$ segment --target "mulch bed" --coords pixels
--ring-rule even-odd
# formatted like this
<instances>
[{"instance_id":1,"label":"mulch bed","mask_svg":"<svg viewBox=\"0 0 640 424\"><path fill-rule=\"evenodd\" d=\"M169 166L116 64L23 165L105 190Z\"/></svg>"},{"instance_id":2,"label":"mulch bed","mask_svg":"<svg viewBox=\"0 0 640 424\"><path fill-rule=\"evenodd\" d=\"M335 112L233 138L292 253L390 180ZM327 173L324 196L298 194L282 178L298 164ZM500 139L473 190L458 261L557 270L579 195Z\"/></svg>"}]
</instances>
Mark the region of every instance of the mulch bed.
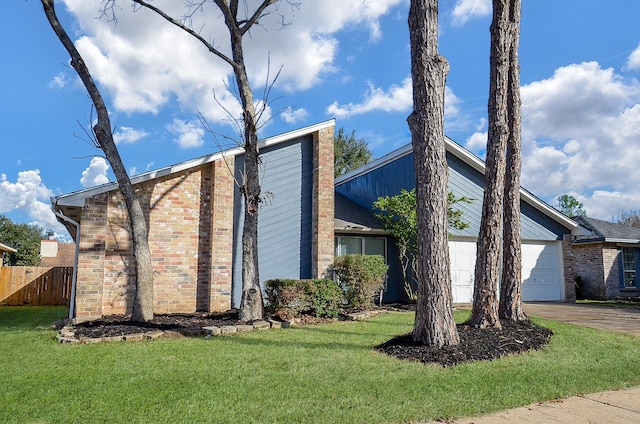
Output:
<instances>
[{"instance_id":1,"label":"mulch bed","mask_svg":"<svg viewBox=\"0 0 640 424\"><path fill-rule=\"evenodd\" d=\"M376 347L376 350L403 360L408 360L426 363L435 363L448 367L465 362L481 360L490 360L509 355L542 348L547 345L553 331L535 325L529 321L516 322L502 321L502 330L489 329L481 330L461 323L457 326L461 341L459 345L440 348L435 348L417 344L412 340L411 333L396 337ZM107 316L98 320L79 323L74 326L76 338L99 338L130 335L155 330L174 331L187 335L201 335L205 333L202 327L221 326L229 326L239 324L237 311L229 311L224 313L210 314L172 314L166 315L156 314L151 322L133 322L126 316ZM345 317L335 318L316 318L307 315L295 320L297 325L316 325L345 319ZM394 306L396 310L406 308Z\"/></svg>"},{"instance_id":2,"label":"mulch bed","mask_svg":"<svg viewBox=\"0 0 640 424\"><path fill-rule=\"evenodd\" d=\"M435 363L448 367L465 362L481 360L490 360L509 355L540 349L547 345L549 340L553 334L551 330L537 326L529 321L514 322L510 321L502 321L502 330L492 329L480 329L464 324L458 324L457 328L460 336L460 343L455 346L448 346L440 348L429 347L415 343L410 333L392 339L376 347L377 350L400 359L416 361L426 363Z\"/></svg>"}]
</instances>

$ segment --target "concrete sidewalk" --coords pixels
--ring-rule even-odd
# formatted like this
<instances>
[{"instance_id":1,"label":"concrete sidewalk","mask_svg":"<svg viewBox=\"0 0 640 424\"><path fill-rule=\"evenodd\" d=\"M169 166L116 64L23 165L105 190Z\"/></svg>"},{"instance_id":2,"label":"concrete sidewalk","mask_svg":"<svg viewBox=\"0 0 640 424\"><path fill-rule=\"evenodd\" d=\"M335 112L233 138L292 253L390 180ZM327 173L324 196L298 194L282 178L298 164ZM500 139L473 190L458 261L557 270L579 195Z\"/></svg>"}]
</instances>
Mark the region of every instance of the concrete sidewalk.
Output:
<instances>
[{"instance_id":1,"label":"concrete sidewalk","mask_svg":"<svg viewBox=\"0 0 640 424\"><path fill-rule=\"evenodd\" d=\"M584 424L589 423L597 424L604 423L627 424L635 424L640 423L640 386L625 390L613 391L570 397L570 398L534 404L479 417L472 417L446 421L447 424L501 424L524 423Z\"/></svg>"},{"instance_id":2,"label":"concrete sidewalk","mask_svg":"<svg viewBox=\"0 0 640 424\"><path fill-rule=\"evenodd\" d=\"M534 423L577 424L595 423L635 424L640 423L640 386L630 389L589 394L535 404L478 417L471 417L445 421L448 424L489 424ZM552 302L548 303L524 303L525 313L531 317L540 317L577 325L640 336L640 314L638 310Z\"/></svg>"}]
</instances>

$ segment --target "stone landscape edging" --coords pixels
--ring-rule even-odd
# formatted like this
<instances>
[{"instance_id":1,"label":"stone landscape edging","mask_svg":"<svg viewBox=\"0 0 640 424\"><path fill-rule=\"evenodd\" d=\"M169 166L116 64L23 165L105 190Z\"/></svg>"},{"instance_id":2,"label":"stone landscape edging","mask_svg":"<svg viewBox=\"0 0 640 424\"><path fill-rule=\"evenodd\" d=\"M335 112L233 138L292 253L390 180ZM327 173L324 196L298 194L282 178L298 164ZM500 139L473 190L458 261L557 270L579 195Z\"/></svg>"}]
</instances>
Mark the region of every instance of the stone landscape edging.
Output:
<instances>
[{"instance_id":1,"label":"stone landscape edging","mask_svg":"<svg viewBox=\"0 0 640 424\"><path fill-rule=\"evenodd\" d=\"M90 337L76 336L74 325L67 324L59 330L56 338L60 343L73 344L88 344L106 342L139 341L163 339L174 339L183 338L191 336L219 336L236 333L283 328L288 328L295 325L296 319L281 321L268 318L265 320L256 321L251 324L241 324L217 326L198 327L193 329L185 329L183 333L175 330L163 330L153 329L143 332L123 335L94 338ZM363 311L345 314L346 319L350 321L364 321L381 313L387 312L387 310L381 309L377 310Z\"/></svg>"}]
</instances>

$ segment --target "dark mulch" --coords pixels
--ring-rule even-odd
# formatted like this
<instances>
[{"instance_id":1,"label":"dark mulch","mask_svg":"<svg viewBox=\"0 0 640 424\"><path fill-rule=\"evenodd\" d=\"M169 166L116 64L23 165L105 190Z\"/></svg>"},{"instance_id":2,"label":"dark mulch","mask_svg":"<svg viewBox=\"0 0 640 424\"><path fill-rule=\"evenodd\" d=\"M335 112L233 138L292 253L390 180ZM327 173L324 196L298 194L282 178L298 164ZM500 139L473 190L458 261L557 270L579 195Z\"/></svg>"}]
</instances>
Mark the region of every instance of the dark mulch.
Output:
<instances>
[{"instance_id":1,"label":"dark mulch","mask_svg":"<svg viewBox=\"0 0 640 424\"><path fill-rule=\"evenodd\" d=\"M141 322L131 321L130 317L118 315L106 316L98 320L84 322L75 325L75 332L77 337L94 338L111 337L115 336L136 334L155 330L172 331L176 331L186 335L191 335L204 334L203 327L214 326L222 326L238 324L238 315L236 311L230 311L225 313L211 314L155 314L153 320L149 322Z\"/></svg>"},{"instance_id":2,"label":"dark mulch","mask_svg":"<svg viewBox=\"0 0 640 424\"><path fill-rule=\"evenodd\" d=\"M377 350L404 360L409 360L427 363L436 363L446 367L453 366L460 363L479 360L490 360L509 355L540 349L547 345L549 340L553 334L551 330L537 326L529 321L514 322L510 321L502 321L502 330L492 329L480 329L464 324L458 324L457 326L460 337L460 345L435 348L418 344L413 341L411 334L402 335L392 339L376 347Z\"/></svg>"},{"instance_id":3,"label":"dark mulch","mask_svg":"<svg viewBox=\"0 0 640 424\"><path fill-rule=\"evenodd\" d=\"M76 337L91 338L101 338L142 333L154 330L175 331L188 336L193 336L205 334L203 327L218 326L217 327L244 324L238 320L238 313L236 309L222 313L210 314L155 314L153 320L148 322L141 322L131 321L130 316L114 315L102 317L101 319L79 323L74 326ZM310 315L304 315L300 318L296 318L296 325L315 325L345 319L344 317L336 318L317 318Z\"/></svg>"}]
</instances>

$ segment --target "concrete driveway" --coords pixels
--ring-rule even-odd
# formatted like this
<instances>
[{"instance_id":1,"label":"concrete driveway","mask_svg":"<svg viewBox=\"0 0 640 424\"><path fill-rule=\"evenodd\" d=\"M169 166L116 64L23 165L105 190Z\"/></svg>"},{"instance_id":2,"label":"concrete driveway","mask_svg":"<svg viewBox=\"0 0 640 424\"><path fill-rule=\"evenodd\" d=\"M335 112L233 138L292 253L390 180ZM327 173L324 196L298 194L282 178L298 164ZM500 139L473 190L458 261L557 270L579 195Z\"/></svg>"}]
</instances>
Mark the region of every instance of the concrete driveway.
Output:
<instances>
[{"instance_id":1,"label":"concrete driveway","mask_svg":"<svg viewBox=\"0 0 640 424\"><path fill-rule=\"evenodd\" d=\"M545 318L567 323L610 331L625 333L640 336L640 310L634 309L607 307L609 306L596 306L580 304L561 303L551 302L525 302L524 309L527 316Z\"/></svg>"}]
</instances>

